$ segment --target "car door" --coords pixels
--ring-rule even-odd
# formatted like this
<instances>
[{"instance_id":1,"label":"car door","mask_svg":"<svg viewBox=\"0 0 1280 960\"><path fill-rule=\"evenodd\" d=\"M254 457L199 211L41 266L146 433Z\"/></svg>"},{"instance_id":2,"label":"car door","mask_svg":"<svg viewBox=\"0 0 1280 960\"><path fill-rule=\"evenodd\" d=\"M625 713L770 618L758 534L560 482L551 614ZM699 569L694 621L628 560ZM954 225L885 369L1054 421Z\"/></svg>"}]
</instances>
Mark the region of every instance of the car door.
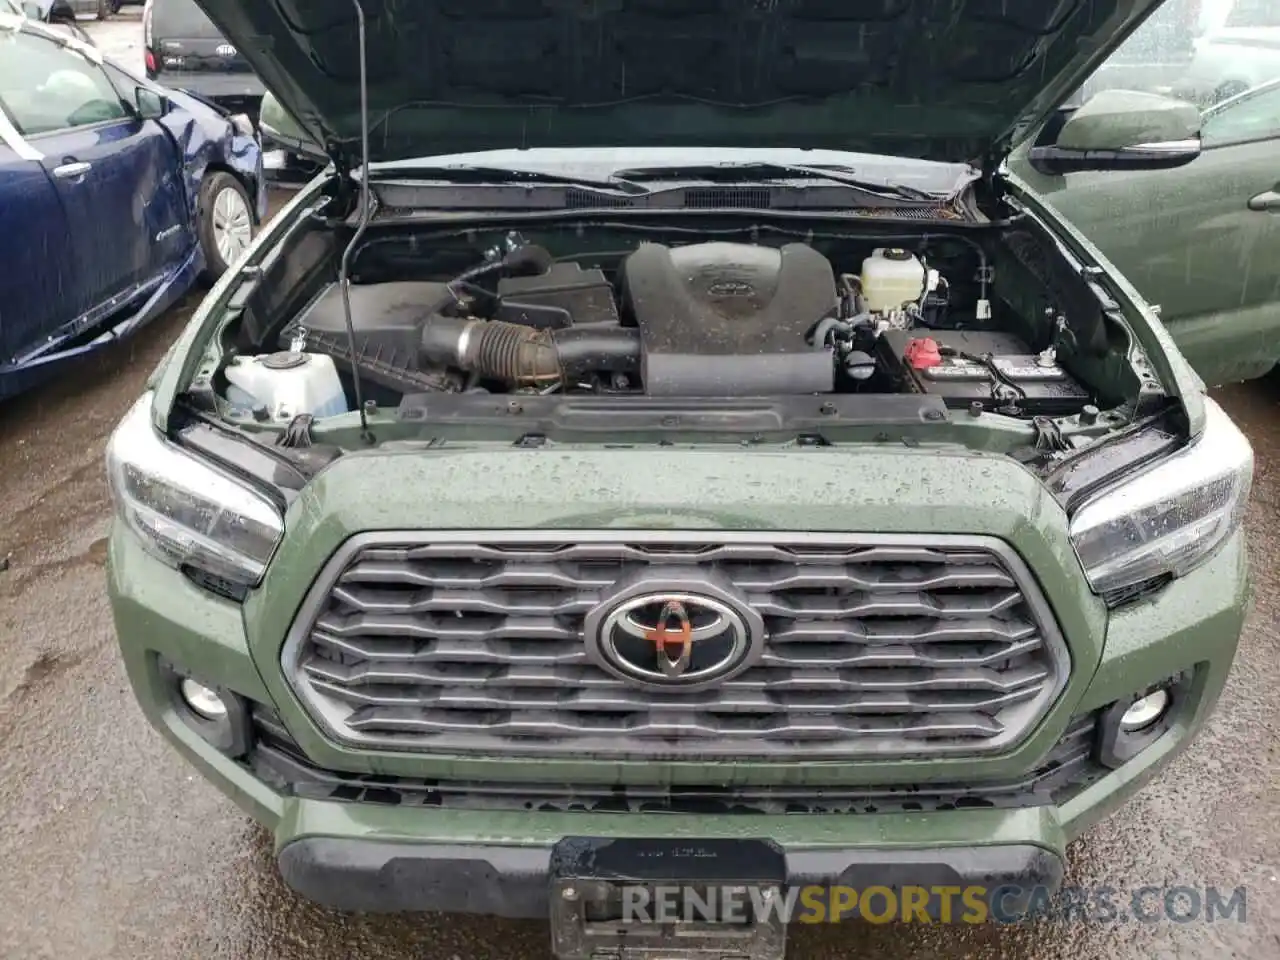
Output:
<instances>
[{"instance_id":1,"label":"car door","mask_svg":"<svg viewBox=\"0 0 1280 960\"><path fill-rule=\"evenodd\" d=\"M66 293L63 309L74 318L113 310L141 290L191 243L185 205L177 202L183 188L174 144L156 121L142 119L107 77L95 50L67 45L45 36L21 32L12 37L0 58L0 95L7 104L14 125L35 152L58 194L76 254L76 281Z\"/></svg>"},{"instance_id":2,"label":"car door","mask_svg":"<svg viewBox=\"0 0 1280 960\"><path fill-rule=\"evenodd\" d=\"M161 118L145 121L150 162L154 168L156 189L144 205L148 233L152 236L153 274L166 272L186 259L198 241L191 215L194 205L189 199L184 154L174 132L181 125L175 124L176 112L170 109ZM142 81L111 64L103 64L107 76L126 103L138 104L140 90L149 89L153 101L166 95L164 88Z\"/></svg>"},{"instance_id":3,"label":"car door","mask_svg":"<svg viewBox=\"0 0 1280 960\"><path fill-rule=\"evenodd\" d=\"M1161 312L1161 318L1194 368L1211 384L1260 375L1280 360L1280 84L1270 84L1212 108L1204 116L1202 156L1184 167L1165 171L1085 173L1046 177L1032 170L1021 155L1014 162L1015 170L1052 205L1086 234Z\"/></svg>"},{"instance_id":4,"label":"car door","mask_svg":"<svg viewBox=\"0 0 1280 960\"><path fill-rule=\"evenodd\" d=\"M48 340L66 319L61 308L63 291L75 285L74 249L58 195L35 153L17 133L0 100L0 369L16 366Z\"/></svg>"}]
</instances>

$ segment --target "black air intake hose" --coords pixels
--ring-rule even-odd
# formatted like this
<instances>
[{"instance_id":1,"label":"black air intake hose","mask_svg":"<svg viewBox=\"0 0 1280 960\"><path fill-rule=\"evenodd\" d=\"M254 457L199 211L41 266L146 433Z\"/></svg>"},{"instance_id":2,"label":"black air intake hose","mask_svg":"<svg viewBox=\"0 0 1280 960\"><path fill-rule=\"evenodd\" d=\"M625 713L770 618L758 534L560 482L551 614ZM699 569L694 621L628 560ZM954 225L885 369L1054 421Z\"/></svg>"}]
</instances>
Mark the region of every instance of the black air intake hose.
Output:
<instances>
[{"instance_id":1,"label":"black air intake hose","mask_svg":"<svg viewBox=\"0 0 1280 960\"><path fill-rule=\"evenodd\" d=\"M588 326L549 331L514 323L435 315L428 320L422 332L421 355L429 363L454 366L487 378L526 384L546 383L575 378L594 371L634 373L640 369L640 339L639 330L614 326Z\"/></svg>"},{"instance_id":2,"label":"black air intake hose","mask_svg":"<svg viewBox=\"0 0 1280 960\"><path fill-rule=\"evenodd\" d=\"M561 369L569 379L600 371L638 374L641 360L641 342L639 329L608 325L572 327L552 332L551 337Z\"/></svg>"}]
</instances>

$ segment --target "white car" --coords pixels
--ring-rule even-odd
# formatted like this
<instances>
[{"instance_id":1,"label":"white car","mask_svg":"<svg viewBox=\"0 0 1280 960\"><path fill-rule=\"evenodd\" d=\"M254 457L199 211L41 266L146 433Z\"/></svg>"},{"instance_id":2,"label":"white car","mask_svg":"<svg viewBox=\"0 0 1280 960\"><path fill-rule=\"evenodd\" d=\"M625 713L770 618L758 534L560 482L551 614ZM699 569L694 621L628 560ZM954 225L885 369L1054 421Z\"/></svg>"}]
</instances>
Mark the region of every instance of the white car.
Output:
<instances>
[{"instance_id":1,"label":"white car","mask_svg":"<svg viewBox=\"0 0 1280 960\"><path fill-rule=\"evenodd\" d=\"M0 13L11 14L27 19L41 22L47 27L55 32L71 36L84 43L93 45L93 41L78 23L77 12L84 7L85 0L78 0L74 3L56 0L0 0ZM94 0L92 5L95 10L98 4Z\"/></svg>"},{"instance_id":2,"label":"white car","mask_svg":"<svg viewBox=\"0 0 1280 960\"><path fill-rule=\"evenodd\" d=\"M1197 41L1194 55L1184 75L1172 88L1173 94L1205 104L1216 103L1280 77L1280 0L1237 0L1220 27L1209 32Z\"/></svg>"}]
</instances>

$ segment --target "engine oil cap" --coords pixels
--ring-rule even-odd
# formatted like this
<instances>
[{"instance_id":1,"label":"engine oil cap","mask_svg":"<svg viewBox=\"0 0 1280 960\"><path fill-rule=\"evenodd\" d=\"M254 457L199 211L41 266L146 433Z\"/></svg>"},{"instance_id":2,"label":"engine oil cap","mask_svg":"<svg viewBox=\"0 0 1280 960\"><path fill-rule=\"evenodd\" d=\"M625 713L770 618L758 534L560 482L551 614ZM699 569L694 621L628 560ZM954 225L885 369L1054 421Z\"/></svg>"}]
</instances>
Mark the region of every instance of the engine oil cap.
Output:
<instances>
[{"instance_id":1,"label":"engine oil cap","mask_svg":"<svg viewBox=\"0 0 1280 960\"><path fill-rule=\"evenodd\" d=\"M906 346L903 356L908 365L914 369L926 369L941 365L942 361L937 342L931 338L914 338Z\"/></svg>"},{"instance_id":2,"label":"engine oil cap","mask_svg":"<svg viewBox=\"0 0 1280 960\"><path fill-rule=\"evenodd\" d=\"M266 369L279 370L289 369L300 366L306 363L308 359L307 355L303 353L284 351L280 351L268 355L261 359L261 363Z\"/></svg>"}]
</instances>

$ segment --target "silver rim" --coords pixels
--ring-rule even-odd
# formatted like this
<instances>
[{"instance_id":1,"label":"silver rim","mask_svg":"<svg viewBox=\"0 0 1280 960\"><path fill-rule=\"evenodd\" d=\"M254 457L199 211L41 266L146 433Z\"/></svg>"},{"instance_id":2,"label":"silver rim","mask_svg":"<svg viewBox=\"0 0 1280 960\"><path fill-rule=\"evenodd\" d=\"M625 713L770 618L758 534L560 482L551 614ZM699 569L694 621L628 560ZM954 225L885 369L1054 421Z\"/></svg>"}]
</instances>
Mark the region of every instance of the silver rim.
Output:
<instances>
[{"instance_id":1,"label":"silver rim","mask_svg":"<svg viewBox=\"0 0 1280 960\"><path fill-rule=\"evenodd\" d=\"M252 218L246 202L236 189L228 187L218 192L214 199L212 210L213 214L212 228L217 252L225 265L233 264L248 247L252 239Z\"/></svg>"}]
</instances>

